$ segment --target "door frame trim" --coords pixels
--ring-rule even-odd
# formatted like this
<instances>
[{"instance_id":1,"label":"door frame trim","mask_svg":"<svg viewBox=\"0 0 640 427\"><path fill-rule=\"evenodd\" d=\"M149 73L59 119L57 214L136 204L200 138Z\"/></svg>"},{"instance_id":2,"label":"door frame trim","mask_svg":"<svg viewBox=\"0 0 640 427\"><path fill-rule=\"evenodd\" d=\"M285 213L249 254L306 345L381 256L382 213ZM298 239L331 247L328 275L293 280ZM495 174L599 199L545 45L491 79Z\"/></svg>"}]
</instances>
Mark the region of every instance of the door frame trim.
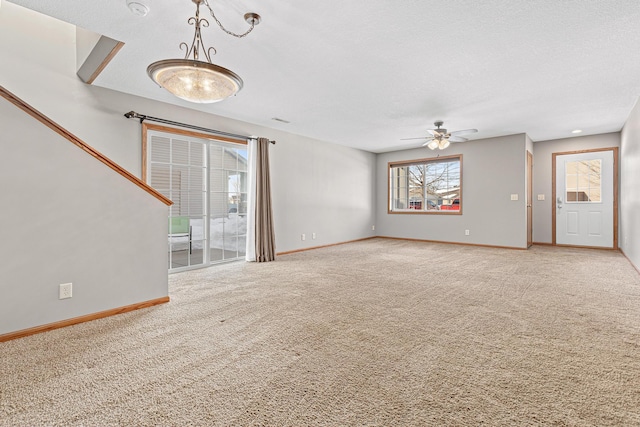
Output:
<instances>
[{"instance_id":1,"label":"door frame trim","mask_svg":"<svg viewBox=\"0 0 640 427\"><path fill-rule=\"evenodd\" d=\"M618 155L619 147L608 147L602 148L562 152L552 153L552 201L551 205L552 225L552 245L557 246L556 237L556 164L557 156L609 151L613 151L613 248L614 250L618 249L618 192L619 182L618 159Z\"/></svg>"}]
</instances>

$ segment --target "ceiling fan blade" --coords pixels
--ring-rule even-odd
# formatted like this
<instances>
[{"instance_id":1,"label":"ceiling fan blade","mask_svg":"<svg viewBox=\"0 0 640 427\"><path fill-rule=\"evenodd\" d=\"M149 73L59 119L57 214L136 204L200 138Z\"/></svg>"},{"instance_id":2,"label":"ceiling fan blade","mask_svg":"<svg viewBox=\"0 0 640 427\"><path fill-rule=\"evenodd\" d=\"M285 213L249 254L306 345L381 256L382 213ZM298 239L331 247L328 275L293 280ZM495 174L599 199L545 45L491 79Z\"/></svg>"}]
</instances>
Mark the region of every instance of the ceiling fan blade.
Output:
<instances>
[{"instance_id":1,"label":"ceiling fan blade","mask_svg":"<svg viewBox=\"0 0 640 427\"><path fill-rule=\"evenodd\" d=\"M457 135L461 135L471 133L475 133L479 131L476 129L465 129L467 130L464 130L454 131L449 134L453 136Z\"/></svg>"},{"instance_id":2,"label":"ceiling fan blade","mask_svg":"<svg viewBox=\"0 0 640 427\"><path fill-rule=\"evenodd\" d=\"M423 147L428 145L434 141L434 138L431 138L427 139L425 143L422 144Z\"/></svg>"},{"instance_id":3,"label":"ceiling fan blade","mask_svg":"<svg viewBox=\"0 0 640 427\"><path fill-rule=\"evenodd\" d=\"M459 136L452 136L447 139L452 142L463 142L468 141L468 138L466 138Z\"/></svg>"},{"instance_id":4,"label":"ceiling fan blade","mask_svg":"<svg viewBox=\"0 0 640 427\"><path fill-rule=\"evenodd\" d=\"M429 136L424 136L426 137L407 138L403 138L399 140L410 140L427 139L433 139L433 138Z\"/></svg>"}]
</instances>

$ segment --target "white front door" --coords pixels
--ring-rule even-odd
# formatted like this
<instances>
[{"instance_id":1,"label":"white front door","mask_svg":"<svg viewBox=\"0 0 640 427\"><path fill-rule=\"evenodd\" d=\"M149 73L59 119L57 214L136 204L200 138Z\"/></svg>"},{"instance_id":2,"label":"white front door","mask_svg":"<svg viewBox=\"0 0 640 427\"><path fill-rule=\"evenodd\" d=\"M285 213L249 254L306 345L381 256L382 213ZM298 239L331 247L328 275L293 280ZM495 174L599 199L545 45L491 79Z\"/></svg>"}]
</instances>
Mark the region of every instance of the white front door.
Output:
<instances>
[{"instance_id":1,"label":"white front door","mask_svg":"<svg viewBox=\"0 0 640 427\"><path fill-rule=\"evenodd\" d=\"M613 150L561 155L556 155L556 198L555 202L556 224L556 243L567 245L614 248L614 165Z\"/></svg>"}]
</instances>

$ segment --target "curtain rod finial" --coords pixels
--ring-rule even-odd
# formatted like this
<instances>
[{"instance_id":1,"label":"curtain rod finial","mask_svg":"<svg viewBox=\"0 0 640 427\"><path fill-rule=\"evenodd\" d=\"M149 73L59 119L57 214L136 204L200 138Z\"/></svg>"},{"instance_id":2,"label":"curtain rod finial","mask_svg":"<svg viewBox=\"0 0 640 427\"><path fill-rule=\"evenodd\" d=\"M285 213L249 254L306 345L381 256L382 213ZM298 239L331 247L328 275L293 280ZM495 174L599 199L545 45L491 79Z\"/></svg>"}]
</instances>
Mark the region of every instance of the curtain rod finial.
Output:
<instances>
[{"instance_id":1,"label":"curtain rod finial","mask_svg":"<svg viewBox=\"0 0 640 427\"><path fill-rule=\"evenodd\" d=\"M124 114L125 117L129 119L132 118L136 118L140 120L140 124L141 123L147 118L147 116L139 114L134 111L130 111L130 112Z\"/></svg>"}]
</instances>

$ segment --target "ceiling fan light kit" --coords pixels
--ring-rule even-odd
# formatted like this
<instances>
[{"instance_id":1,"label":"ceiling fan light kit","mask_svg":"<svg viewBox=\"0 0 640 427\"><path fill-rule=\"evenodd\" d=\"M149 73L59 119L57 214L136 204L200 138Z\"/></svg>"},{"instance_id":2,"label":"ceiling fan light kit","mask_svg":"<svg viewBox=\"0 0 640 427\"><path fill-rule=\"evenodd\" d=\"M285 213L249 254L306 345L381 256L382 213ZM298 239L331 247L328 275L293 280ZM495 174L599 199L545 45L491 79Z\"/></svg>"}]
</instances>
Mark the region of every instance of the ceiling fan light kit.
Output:
<instances>
[{"instance_id":1,"label":"ceiling fan light kit","mask_svg":"<svg viewBox=\"0 0 640 427\"><path fill-rule=\"evenodd\" d=\"M209 4L208 0L192 0L196 5L196 13L194 17L189 18L188 23L195 26L195 32L193 40L190 46L182 41L180 48L186 50L185 58L181 59L172 59L157 61L148 66L147 71L150 78L160 86L179 98L196 103L214 103L225 99L236 94L243 86L243 81L237 74L223 67L211 63L211 54L217 51L212 47L206 48L201 40L201 28L209 26L209 22L205 19L200 17L200 6L203 2L209 10L213 18L220 28L228 34L238 38L246 37L260 21L261 17L255 13L246 13L243 18L251 26L245 33L237 34L227 30L218 19ZM201 54L206 61L200 60Z\"/></svg>"},{"instance_id":2,"label":"ceiling fan light kit","mask_svg":"<svg viewBox=\"0 0 640 427\"><path fill-rule=\"evenodd\" d=\"M446 149L450 144L450 140L446 139L441 139L438 144L438 148L441 150Z\"/></svg>"},{"instance_id":3,"label":"ceiling fan light kit","mask_svg":"<svg viewBox=\"0 0 640 427\"><path fill-rule=\"evenodd\" d=\"M437 140L433 140L427 143L427 147L432 150L434 150L437 148L439 148L439 144Z\"/></svg>"},{"instance_id":4,"label":"ceiling fan light kit","mask_svg":"<svg viewBox=\"0 0 640 427\"><path fill-rule=\"evenodd\" d=\"M432 150L438 149L443 150L450 146L450 142L463 142L469 140L459 135L478 132L478 129L470 129L448 132L446 128L441 128L445 122L439 120L439 121L434 122L435 128L426 130L431 134L427 137L409 138L405 138L402 140L422 139L426 139L426 142L422 145Z\"/></svg>"}]
</instances>

